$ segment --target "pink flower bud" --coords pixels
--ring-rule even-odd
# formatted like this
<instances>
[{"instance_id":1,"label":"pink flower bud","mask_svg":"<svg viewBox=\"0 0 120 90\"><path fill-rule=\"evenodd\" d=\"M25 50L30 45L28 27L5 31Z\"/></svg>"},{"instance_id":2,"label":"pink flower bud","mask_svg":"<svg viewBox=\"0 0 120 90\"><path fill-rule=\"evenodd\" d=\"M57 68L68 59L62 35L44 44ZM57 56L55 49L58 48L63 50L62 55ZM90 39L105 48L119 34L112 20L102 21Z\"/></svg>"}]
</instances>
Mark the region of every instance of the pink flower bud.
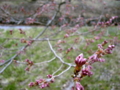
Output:
<instances>
[{"instance_id":1,"label":"pink flower bud","mask_svg":"<svg viewBox=\"0 0 120 90\"><path fill-rule=\"evenodd\" d=\"M45 79L39 79L39 81L41 84L44 80Z\"/></svg>"},{"instance_id":2,"label":"pink flower bud","mask_svg":"<svg viewBox=\"0 0 120 90\"><path fill-rule=\"evenodd\" d=\"M82 70L82 75L84 76L88 75L86 76L91 76L93 74L90 70L89 68L86 68Z\"/></svg>"},{"instance_id":3,"label":"pink flower bud","mask_svg":"<svg viewBox=\"0 0 120 90\"><path fill-rule=\"evenodd\" d=\"M108 48L105 49L105 51L107 54L111 54L113 49L114 47L115 49L115 45L109 45Z\"/></svg>"},{"instance_id":4,"label":"pink flower bud","mask_svg":"<svg viewBox=\"0 0 120 90\"><path fill-rule=\"evenodd\" d=\"M39 85L41 82L38 80L36 80L35 83L37 85Z\"/></svg>"},{"instance_id":5,"label":"pink flower bud","mask_svg":"<svg viewBox=\"0 0 120 90\"><path fill-rule=\"evenodd\" d=\"M66 34L65 33L64 38L68 38L69 36L70 35Z\"/></svg>"},{"instance_id":6,"label":"pink flower bud","mask_svg":"<svg viewBox=\"0 0 120 90\"><path fill-rule=\"evenodd\" d=\"M103 49L103 46L100 44L98 44L98 48L101 49Z\"/></svg>"},{"instance_id":7,"label":"pink flower bud","mask_svg":"<svg viewBox=\"0 0 120 90\"><path fill-rule=\"evenodd\" d=\"M48 78L51 78L53 76L51 75L47 75Z\"/></svg>"},{"instance_id":8,"label":"pink flower bud","mask_svg":"<svg viewBox=\"0 0 120 90\"><path fill-rule=\"evenodd\" d=\"M99 58L98 61L101 62L105 62L105 59L101 58Z\"/></svg>"},{"instance_id":9,"label":"pink flower bud","mask_svg":"<svg viewBox=\"0 0 120 90\"><path fill-rule=\"evenodd\" d=\"M26 70L24 71L29 71L31 69L28 67L24 69Z\"/></svg>"},{"instance_id":10,"label":"pink flower bud","mask_svg":"<svg viewBox=\"0 0 120 90\"><path fill-rule=\"evenodd\" d=\"M34 86L34 82L30 82L28 85L28 86L33 87Z\"/></svg>"},{"instance_id":11,"label":"pink flower bud","mask_svg":"<svg viewBox=\"0 0 120 90\"><path fill-rule=\"evenodd\" d=\"M79 28L80 26L78 23L75 27L75 28Z\"/></svg>"},{"instance_id":12,"label":"pink flower bud","mask_svg":"<svg viewBox=\"0 0 120 90\"><path fill-rule=\"evenodd\" d=\"M40 87L41 88L49 87L49 83L45 82L47 83L43 83Z\"/></svg>"},{"instance_id":13,"label":"pink flower bud","mask_svg":"<svg viewBox=\"0 0 120 90\"><path fill-rule=\"evenodd\" d=\"M83 58L83 54L80 54L80 55L76 57L75 62L77 66L81 66L85 64L87 59L85 58Z\"/></svg>"},{"instance_id":14,"label":"pink flower bud","mask_svg":"<svg viewBox=\"0 0 120 90\"><path fill-rule=\"evenodd\" d=\"M4 63L6 61L4 60L0 60L0 63Z\"/></svg>"},{"instance_id":15,"label":"pink flower bud","mask_svg":"<svg viewBox=\"0 0 120 90\"><path fill-rule=\"evenodd\" d=\"M52 83L56 80L53 79L51 79L50 82Z\"/></svg>"},{"instance_id":16,"label":"pink flower bud","mask_svg":"<svg viewBox=\"0 0 120 90\"><path fill-rule=\"evenodd\" d=\"M26 58L25 62L29 62L31 60L27 59Z\"/></svg>"},{"instance_id":17,"label":"pink flower bud","mask_svg":"<svg viewBox=\"0 0 120 90\"><path fill-rule=\"evenodd\" d=\"M12 35L13 31L14 30L10 30L10 34Z\"/></svg>"},{"instance_id":18,"label":"pink flower bud","mask_svg":"<svg viewBox=\"0 0 120 90\"><path fill-rule=\"evenodd\" d=\"M84 90L84 87L78 82L76 82L75 85L75 89L78 90Z\"/></svg>"},{"instance_id":19,"label":"pink flower bud","mask_svg":"<svg viewBox=\"0 0 120 90\"><path fill-rule=\"evenodd\" d=\"M92 57L91 55L89 59L93 61L97 61L98 57L97 58L97 54L93 54Z\"/></svg>"},{"instance_id":20,"label":"pink flower bud","mask_svg":"<svg viewBox=\"0 0 120 90\"><path fill-rule=\"evenodd\" d=\"M45 88L45 85L43 83L40 87L41 89Z\"/></svg>"},{"instance_id":21,"label":"pink flower bud","mask_svg":"<svg viewBox=\"0 0 120 90\"><path fill-rule=\"evenodd\" d=\"M94 39L99 40L100 38L101 37L98 36L94 37Z\"/></svg>"}]
</instances>

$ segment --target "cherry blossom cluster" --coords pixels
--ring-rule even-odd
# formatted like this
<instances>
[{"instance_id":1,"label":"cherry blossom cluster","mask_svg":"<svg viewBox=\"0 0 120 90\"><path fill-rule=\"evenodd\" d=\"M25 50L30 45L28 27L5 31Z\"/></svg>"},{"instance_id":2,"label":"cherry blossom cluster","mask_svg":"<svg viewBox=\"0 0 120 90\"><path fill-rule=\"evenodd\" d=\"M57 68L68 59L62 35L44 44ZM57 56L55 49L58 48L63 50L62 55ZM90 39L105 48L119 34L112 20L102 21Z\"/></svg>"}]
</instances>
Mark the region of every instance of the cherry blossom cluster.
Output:
<instances>
[{"instance_id":1,"label":"cherry blossom cluster","mask_svg":"<svg viewBox=\"0 0 120 90\"><path fill-rule=\"evenodd\" d=\"M73 79L75 83L74 88L73 86L72 90L84 90L83 86L80 84L81 79L86 76L90 76L94 73L90 70L92 69L92 64L96 62L103 62L106 60L100 57L102 57L102 56L107 54L111 54L113 50L115 47L114 45L108 45L108 46L105 50L104 47L107 43L107 41L105 41L101 44L98 44L98 50L92 55L87 58L86 57L85 59L83 54L78 55L75 60L75 64L76 64L74 71Z\"/></svg>"},{"instance_id":2,"label":"cherry blossom cluster","mask_svg":"<svg viewBox=\"0 0 120 90\"><path fill-rule=\"evenodd\" d=\"M27 71L29 71L31 66L33 65L33 62L31 60L27 59L24 61L27 63L27 67L24 69Z\"/></svg>"},{"instance_id":3,"label":"cherry blossom cluster","mask_svg":"<svg viewBox=\"0 0 120 90\"><path fill-rule=\"evenodd\" d=\"M48 12L46 13L50 12L55 9L56 5L57 5L56 2L51 2L49 3L48 3L42 6L42 8L38 8L36 11L36 14L40 16L42 14L46 12Z\"/></svg>"},{"instance_id":4,"label":"cherry blossom cluster","mask_svg":"<svg viewBox=\"0 0 120 90\"><path fill-rule=\"evenodd\" d=\"M54 81L54 77L51 76L53 75L47 75L47 78L49 79L39 79L34 82L31 82L27 85L31 87L35 86L39 86L39 88L42 88L40 89L47 87L49 87L51 83L55 82Z\"/></svg>"},{"instance_id":5,"label":"cherry blossom cluster","mask_svg":"<svg viewBox=\"0 0 120 90\"><path fill-rule=\"evenodd\" d=\"M21 28L20 30L19 28L20 34L24 34L25 36L25 30L24 32Z\"/></svg>"},{"instance_id":6,"label":"cherry blossom cluster","mask_svg":"<svg viewBox=\"0 0 120 90\"><path fill-rule=\"evenodd\" d=\"M115 16L111 17L108 21L104 22L99 22L98 24L101 26L107 26L111 25L114 19L118 18L118 16Z\"/></svg>"},{"instance_id":7,"label":"cherry blossom cluster","mask_svg":"<svg viewBox=\"0 0 120 90\"><path fill-rule=\"evenodd\" d=\"M35 19L33 18L27 18L26 20L26 24L33 24L35 21Z\"/></svg>"},{"instance_id":8,"label":"cherry blossom cluster","mask_svg":"<svg viewBox=\"0 0 120 90\"><path fill-rule=\"evenodd\" d=\"M12 30L9 31L11 36L13 34L13 30Z\"/></svg>"},{"instance_id":9,"label":"cherry blossom cluster","mask_svg":"<svg viewBox=\"0 0 120 90\"><path fill-rule=\"evenodd\" d=\"M66 54L67 54L74 49L72 48L74 47L71 47L67 49Z\"/></svg>"},{"instance_id":10,"label":"cherry blossom cluster","mask_svg":"<svg viewBox=\"0 0 120 90\"><path fill-rule=\"evenodd\" d=\"M75 87L72 87L72 90L84 90L84 88L79 82L75 82Z\"/></svg>"}]
</instances>

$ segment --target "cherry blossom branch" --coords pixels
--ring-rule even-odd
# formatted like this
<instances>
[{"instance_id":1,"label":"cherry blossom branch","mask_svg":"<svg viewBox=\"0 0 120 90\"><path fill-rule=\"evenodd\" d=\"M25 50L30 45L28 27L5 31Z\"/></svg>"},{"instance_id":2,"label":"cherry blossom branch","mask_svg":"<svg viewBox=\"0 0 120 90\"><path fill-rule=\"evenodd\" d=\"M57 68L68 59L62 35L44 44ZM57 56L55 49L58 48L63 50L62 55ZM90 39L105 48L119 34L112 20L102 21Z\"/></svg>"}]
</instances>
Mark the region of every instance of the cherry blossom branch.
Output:
<instances>
[{"instance_id":1,"label":"cherry blossom branch","mask_svg":"<svg viewBox=\"0 0 120 90\"><path fill-rule=\"evenodd\" d=\"M47 22L46 26L43 31L38 34L34 39L35 40L36 40L42 35L44 34L42 33L46 33L45 32L49 26L53 21L59 12L60 10L61 5L64 5L60 3L58 7L58 9L53 16L52 19L51 19ZM8 67L19 54L18 52L17 54L16 54L10 59L5 61L4 63L0 64L0 66L3 66L4 65L6 66L4 66L0 72L1 73ZM17 51L19 52L23 51L28 47L30 46L27 44L24 46L19 50ZM56 57L60 59L62 63L69 65L72 65L68 63L66 63L58 56ZM34 41L31 42L31 43L32 44ZM49 44L51 43L49 42L48 40ZM55 55L57 55L56 53ZM6 65L5 64L6 64L8 65Z\"/></svg>"},{"instance_id":2,"label":"cherry blossom branch","mask_svg":"<svg viewBox=\"0 0 120 90\"><path fill-rule=\"evenodd\" d=\"M5 61L4 63L0 64L0 66L2 66L7 63L7 65L3 67L1 71L0 72L1 74L12 62L19 54L18 53L16 54L10 59ZM39 38L47 29L48 27L52 22L57 15L58 12L55 12L55 13L51 20L49 20L46 26L43 31L38 34L34 39L35 40ZM29 45L27 44L21 48L18 52L24 51ZM32 41L31 44L33 43Z\"/></svg>"},{"instance_id":3,"label":"cherry blossom branch","mask_svg":"<svg viewBox=\"0 0 120 90\"><path fill-rule=\"evenodd\" d=\"M113 45L108 45L108 46L105 50L104 47L107 43L107 41L105 41L101 44L98 44L98 50L92 55L87 58L86 57L85 59L83 54L80 54L80 55L76 57L75 62L76 66L74 70L73 81L74 79L75 85L73 88L76 88L76 90L84 90L84 87L80 84L80 80L81 81L83 77L88 76L90 76L94 73L91 72L92 66L91 65L96 62L103 62L106 60L102 58L100 58L104 55L113 53L112 52L112 50L116 47Z\"/></svg>"}]
</instances>

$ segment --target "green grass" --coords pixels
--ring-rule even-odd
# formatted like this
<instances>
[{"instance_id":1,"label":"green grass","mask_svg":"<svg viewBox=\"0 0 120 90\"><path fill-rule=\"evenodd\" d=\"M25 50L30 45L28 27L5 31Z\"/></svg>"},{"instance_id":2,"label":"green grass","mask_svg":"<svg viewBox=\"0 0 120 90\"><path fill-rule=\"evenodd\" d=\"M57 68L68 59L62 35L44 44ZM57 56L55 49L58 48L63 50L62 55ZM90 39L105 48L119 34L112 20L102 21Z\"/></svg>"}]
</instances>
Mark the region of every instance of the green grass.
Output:
<instances>
[{"instance_id":1,"label":"green grass","mask_svg":"<svg viewBox=\"0 0 120 90\"><path fill-rule=\"evenodd\" d=\"M57 32L58 27L54 30L48 30L39 38L43 38L48 36L51 35L51 39L59 39L66 41L66 43L61 43L59 48L57 43L58 40L52 41L50 41L53 46L54 49L60 57L61 55L64 60L64 61L69 62L74 64L75 57L81 53L85 53L84 54L86 58L96 51L97 47L97 44L99 44L108 39L109 43L114 43L109 41L118 36L118 40L120 40L119 29L116 27L110 27L106 28L103 28L93 33L90 33L86 35L75 35L64 39L65 31L61 32L57 35L52 35L53 33ZM4 90L41 90L37 87L28 88L28 82L32 82L39 78L46 78L46 75L51 74L57 70L60 66L62 63L56 58L55 60L49 63L45 63L37 65L33 65L33 66L28 73L24 69L28 66L25 64L17 64L13 62L1 75L0 78L0 87ZM106 60L106 62L102 63L96 63L93 65L93 69L94 75L90 77L85 77L81 82L82 84L85 88L85 90L110 90L114 87L114 90L119 90L120 78L119 73L120 75L119 67L120 69L119 63L119 59L120 59L118 50L120 46L115 46L118 48L114 50L113 54L104 56ZM42 28L33 28L24 32L27 34L20 34L19 30L13 30L13 35L10 35L9 31L10 30L6 31L1 30L2 33L0 37L0 46L1 46L5 47L0 49L2 53L1 61L2 60L7 60L13 56L18 50L19 49L27 43L20 43L20 38L24 38L27 40L31 38L33 38L37 35L44 29ZM33 61L34 63L38 63L52 59L54 55L51 51L47 42L48 41L35 41L31 46L26 49L25 53L20 54L15 60L22 62L26 61L25 60L25 59L29 59ZM61 88L65 83L70 81L71 80L71 76L73 73L73 68L70 69L70 70L57 79L56 78L55 83L51 84L50 88L46 88L42 90L62 90ZM88 31L93 28L91 27L84 27L79 29L78 31L83 33ZM99 35L100 32L104 32L100 39L99 40L95 40L94 37ZM90 45L86 46L86 40L94 40L94 42L90 43ZM67 54L66 53L67 49L73 47L75 48L72 51ZM59 74L61 71L66 69L67 67L65 64L62 68L62 70L55 74ZM61 46L62 50L63 48L62 52L57 51ZM73 42L77 38L79 38L77 43ZM8 39L8 38L12 38L13 39Z\"/></svg>"}]
</instances>

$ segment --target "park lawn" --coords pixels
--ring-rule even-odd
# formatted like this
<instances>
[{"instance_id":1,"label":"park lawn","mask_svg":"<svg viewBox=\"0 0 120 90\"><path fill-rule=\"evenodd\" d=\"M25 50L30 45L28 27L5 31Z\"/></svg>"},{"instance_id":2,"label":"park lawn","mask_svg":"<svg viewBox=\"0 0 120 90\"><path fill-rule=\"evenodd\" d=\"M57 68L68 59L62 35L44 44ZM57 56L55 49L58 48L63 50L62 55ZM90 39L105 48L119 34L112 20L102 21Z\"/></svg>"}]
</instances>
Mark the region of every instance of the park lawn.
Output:
<instances>
[{"instance_id":1,"label":"park lawn","mask_svg":"<svg viewBox=\"0 0 120 90\"><path fill-rule=\"evenodd\" d=\"M33 82L37 79L42 78L46 78L46 75L51 74L57 70L62 64L57 58L51 62L47 63L39 63L41 62L49 60L55 57L53 53L50 49L48 44L47 41L42 41L38 40L28 47L27 47L26 51L20 54L15 60L19 61L23 64L19 64L14 62L0 75L0 89L3 90L38 90L41 88L37 87L28 87L29 82ZM117 36L119 41L120 39L120 31L118 27L112 27L100 28L97 30L91 33L86 34L82 34L80 33L85 33L93 29L93 27L83 27L78 30L70 36L68 38L64 38L65 32L67 31L59 31L58 27L57 27L53 29L49 27L47 30L39 39L46 37L49 37L53 40L50 40L51 44L52 44L54 49L57 53L58 55L62 57L64 61L75 64L74 63L74 61L76 57L77 56L81 53L83 53L86 58L91 55L95 52L97 48L97 44L99 44L108 39L109 43L113 44L113 41L110 41ZM120 64L120 58L119 54L120 46L118 42L114 51L113 54L104 56L106 60L106 62L102 63L95 63L93 66L93 76L89 77L85 77L81 82L81 83L85 88L85 90L108 90L112 89L116 90L120 90L120 86L119 88L120 82L120 75L119 77L120 71L119 72ZM11 36L10 31L10 30L3 31L5 30L0 30L0 46L3 46L0 50L2 54L1 60L7 60L11 58L14 54L18 52L18 50L23 46L27 44L25 43L20 43L21 39L23 39L28 40L37 36L44 28L45 27L42 28L33 28L29 30L24 30L22 31L26 33L24 34L20 34L20 30L13 30L13 32ZM55 83L51 84L49 88L42 89L45 90L63 90L62 86L66 84L66 83L71 81L71 76L73 73L73 69L75 68L71 68L71 69L55 80ZM29 59L35 63L30 69L30 71L24 71L27 66L25 63L25 59ZM66 42L59 45L57 42L59 41L57 40L63 40ZM55 74L59 74L63 69L64 70L69 66L63 65L62 70L57 73ZM73 46L73 50L66 54L67 50ZM94 39L98 36L100 36L100 38L101 39L96 40ZM91 43L88 44L90 45L86 45L86 40ZM62 48L62 52L58 50ZM77 39L77 42L74 41ZM100 34L101 33L102 37Z\"/></svg>"}]
</instances>

